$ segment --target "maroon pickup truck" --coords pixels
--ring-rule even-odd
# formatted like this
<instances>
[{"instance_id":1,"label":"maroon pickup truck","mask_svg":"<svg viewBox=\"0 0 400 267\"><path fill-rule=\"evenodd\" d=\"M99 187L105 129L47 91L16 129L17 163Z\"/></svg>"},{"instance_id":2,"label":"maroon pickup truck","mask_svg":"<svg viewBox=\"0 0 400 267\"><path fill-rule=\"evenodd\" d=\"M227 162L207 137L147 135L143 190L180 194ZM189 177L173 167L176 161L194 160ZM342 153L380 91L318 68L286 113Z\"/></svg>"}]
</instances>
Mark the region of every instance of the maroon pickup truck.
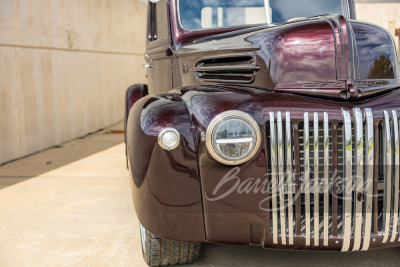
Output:
<instances>
[{"instance_id":1,"label":"maroon pickup truck","mask_svg":"<svg viewBox=\"0 0 400 267\"><path fill-rule=\"evenodd\" d=\"M359 251L400 246L399 237L399 128L400 94L399 66L394 41L387 31L375 25L356 20L353 0L150 0L148 10L147 50L145 55L148 83L131 86L126 93L126 150L133 200L139 221L144 259L151 266L192 263L198 258L203 242L249 246L261 246L267 249L338 251Z\"/></svg>"}]
</instances>

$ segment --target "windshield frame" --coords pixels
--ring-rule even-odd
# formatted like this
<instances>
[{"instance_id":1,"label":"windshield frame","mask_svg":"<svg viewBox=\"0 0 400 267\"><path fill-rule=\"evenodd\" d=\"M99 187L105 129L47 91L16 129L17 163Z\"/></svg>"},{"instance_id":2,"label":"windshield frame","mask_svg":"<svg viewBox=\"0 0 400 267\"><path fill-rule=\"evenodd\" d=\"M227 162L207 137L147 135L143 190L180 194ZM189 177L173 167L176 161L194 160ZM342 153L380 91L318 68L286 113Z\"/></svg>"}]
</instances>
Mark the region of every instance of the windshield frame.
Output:
<instances>
[{"instance_id":1,"label":"windshield frame","mask_svg":"<svg viewBox=\"0 0 400 267\"><path fill-rule=\"evenodd\" d=\"M169 0L170 2L171 27L172 29L174 43L178 45L182 43L186 43L198 38L204 37L227 32L259 26L266 26L273 25L281 24L283 23L272 24L269 12L267 12L267 23L265 24L242 25L236 26L218 27L214 28L202 29L190 30L185 28L182 23L180 13L180 0ZM350 19L356 19L353 0L341 0L342 4L342 11L345 16ZM264 0L265 4L269 4L269 0Z\"/></svg>"}]
</instances>

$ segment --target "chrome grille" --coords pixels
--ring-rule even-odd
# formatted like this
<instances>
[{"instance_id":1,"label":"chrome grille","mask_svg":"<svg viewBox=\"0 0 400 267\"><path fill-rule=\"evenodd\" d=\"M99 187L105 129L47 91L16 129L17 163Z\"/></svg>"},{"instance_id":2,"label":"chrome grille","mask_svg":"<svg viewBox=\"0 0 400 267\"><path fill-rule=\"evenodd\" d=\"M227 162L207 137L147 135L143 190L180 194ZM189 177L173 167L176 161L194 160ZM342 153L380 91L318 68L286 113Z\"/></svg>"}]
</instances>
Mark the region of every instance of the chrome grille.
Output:
<instances>
[{"instance_id":1,"label":"chrome grille","mask_svg":"<svg viewBox=\"0 0 400 267\"><path fill-rule=\"evenodd\" d=\"M356 251L369 249L372 234L382 235L382 243L399 241L399 160L399 125L396 111L389 112L385 111L378 124L374 121L371 109L355 109L351 112L342 108L342 123L335 122L335 131L337 131L337 140L333 141L333 124L329 121L329 113L305 113L301 123L292 124L290 113L270 112L269 133L270 161L272 195L271 200L271 232L274 244L293 245L294 236L303 236L306 246L328 246L330 237L340 238L342 242L342 251ZM382 176L384 184L380 189L384 198L378 198L378 206L374 201L374 187L380 187L374 181L374 155L379 155L379 162L383 161ZM379 137L380 144L374 144L375 125L381 125L383 130ZM342 193L334 195L331 189L336 181ZM333 200L337 205L337 215L333 211ZM337 161L337 176L334 170L333 161ZM300 176L300 184L296 184L296 174ZM374 234L373 225L380 231ZM373 212L378 213L377 219L372 216ZM296 221L301 222L300 227L296 225ZM298 143L298 156L295 147ZM296 196L301 200L296 202ZM294 140L296 135L299 140Z\"/></svg>"}]
</instances>

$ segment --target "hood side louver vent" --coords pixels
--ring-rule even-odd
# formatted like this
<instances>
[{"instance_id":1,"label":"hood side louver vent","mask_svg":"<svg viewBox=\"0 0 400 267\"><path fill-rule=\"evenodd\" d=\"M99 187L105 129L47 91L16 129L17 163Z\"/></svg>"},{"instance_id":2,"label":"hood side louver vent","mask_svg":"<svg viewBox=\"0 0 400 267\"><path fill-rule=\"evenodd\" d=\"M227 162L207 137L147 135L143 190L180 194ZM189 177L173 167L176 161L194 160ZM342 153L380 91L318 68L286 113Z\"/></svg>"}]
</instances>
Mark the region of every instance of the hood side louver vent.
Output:
<instances>
[{"instance_id":1,"label":"hood side louver vent","mask_svg":"<svg viewBox=\"0 0 400 267\"><path fill-rule=\"evenodd\" d=\"M251 83L254 79L256 73L259 69L256 63L255 57L250 54L237 54L233 55L221 55L214 57L204 58L197 62L196 67L192 70L195 72L196 78L200 80L212 82L219 82L242 83Z\"/></svg>"}]
</instances>

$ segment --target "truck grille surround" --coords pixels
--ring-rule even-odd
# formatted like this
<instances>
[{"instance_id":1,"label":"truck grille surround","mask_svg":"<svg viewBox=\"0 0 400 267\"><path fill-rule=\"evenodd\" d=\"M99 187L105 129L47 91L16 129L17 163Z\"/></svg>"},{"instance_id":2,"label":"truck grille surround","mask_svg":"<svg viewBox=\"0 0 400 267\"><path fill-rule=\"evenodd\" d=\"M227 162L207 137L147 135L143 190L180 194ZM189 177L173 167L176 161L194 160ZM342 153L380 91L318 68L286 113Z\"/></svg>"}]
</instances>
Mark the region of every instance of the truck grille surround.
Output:
<instances>
[{"instance_id":1,"label":"truck grille surround","mask_svg":"<svg viewBox=\"0 0 400 267\"><path fill-rule=\"evenodd\" d=\"M269 154L270 178L270 227L273 245L292 246L296 237L300 237L306 247L328 247L331 237L342 244L341 251L365 251L378 242L383 244L399 242L399 155L399 123L396 111L383 111L383 118L375 119L370 108L362 109L355 108L352 113L346 109L342 109L342 121L330 121L329 113L304 113L303 121L291 120L290 112L271 112L269 121L266 128Z\"/></svg>"}]
</instances>

